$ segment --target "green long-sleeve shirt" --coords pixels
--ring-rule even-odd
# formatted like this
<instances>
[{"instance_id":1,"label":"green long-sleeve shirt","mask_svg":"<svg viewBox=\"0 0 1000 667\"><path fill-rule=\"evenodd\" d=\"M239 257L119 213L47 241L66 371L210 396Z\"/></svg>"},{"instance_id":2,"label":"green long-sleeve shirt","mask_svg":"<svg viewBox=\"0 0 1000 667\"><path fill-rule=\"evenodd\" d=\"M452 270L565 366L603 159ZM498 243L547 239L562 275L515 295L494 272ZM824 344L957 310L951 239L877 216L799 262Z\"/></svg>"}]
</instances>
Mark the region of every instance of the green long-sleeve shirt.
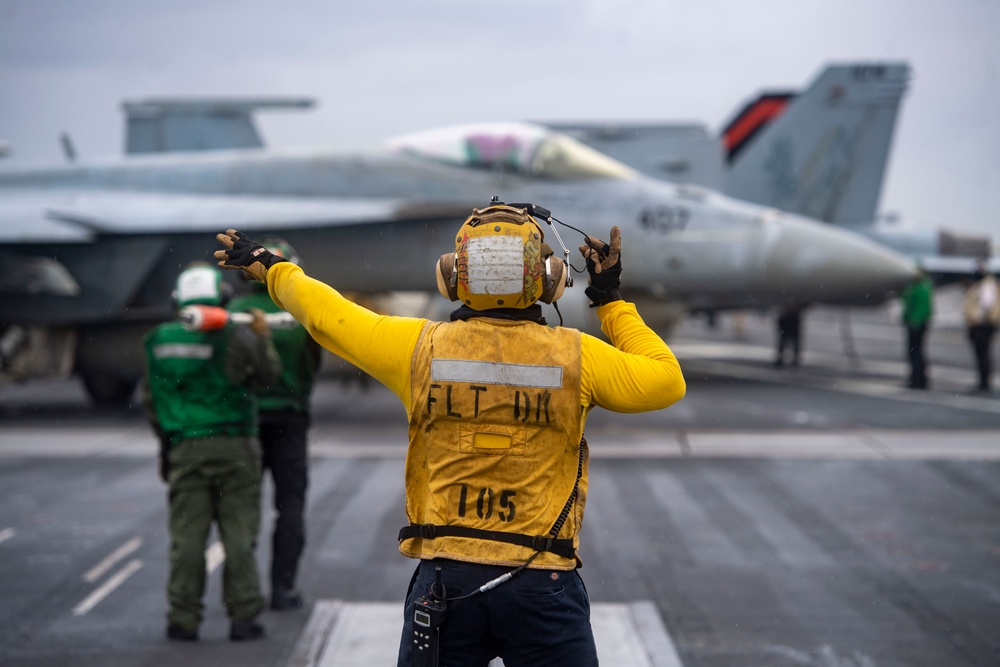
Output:
<instances>
[{"instance_id":1,"label":"green long-sleeve shirt","mask_svg":"<svg viewBox=\"0 0 1000 667\"><path fill-rule=\"evenodd\" d=\"M905 326L915 328L926 326L933 316L933 283L929 277L923 276L910 283L902 292L900 296L902 303L902 321Z\"/></svg>"}]
</instances>

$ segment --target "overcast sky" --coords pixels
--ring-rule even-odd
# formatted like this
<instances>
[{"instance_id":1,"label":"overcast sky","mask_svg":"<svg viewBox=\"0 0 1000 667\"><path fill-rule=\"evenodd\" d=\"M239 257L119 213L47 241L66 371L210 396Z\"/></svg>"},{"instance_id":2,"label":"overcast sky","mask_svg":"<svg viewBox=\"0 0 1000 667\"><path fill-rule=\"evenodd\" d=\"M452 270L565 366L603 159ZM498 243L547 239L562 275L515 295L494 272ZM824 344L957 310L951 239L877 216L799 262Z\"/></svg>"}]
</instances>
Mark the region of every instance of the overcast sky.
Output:
<instances>
[{"instance_id":1,"label":"overcast sky","mask_svg":"<svg viewBox=\"0 0 1000 667\"><path fill-rule=\"evenodd\" d=\"M69 132L82 159L120 154L124 140L120 101L153 95L290 95L315 97L320 105L312 111L262 113L258 122L270 146L324 145L348 149L369 147L394 134L457 123L520 119L697 121L716 131L757 91L803 89L829 61L885 60L910 62L914 74L903 107L883 192L881 210L899 212L908 224L1000 233L995 194L1000 188L1000 4L995 0L684 0L504 0L365 0L361 2L221 0L0 0L0 137L13 147L7 165L62 160L57 135Z\"/></svg>"}]
</instances>

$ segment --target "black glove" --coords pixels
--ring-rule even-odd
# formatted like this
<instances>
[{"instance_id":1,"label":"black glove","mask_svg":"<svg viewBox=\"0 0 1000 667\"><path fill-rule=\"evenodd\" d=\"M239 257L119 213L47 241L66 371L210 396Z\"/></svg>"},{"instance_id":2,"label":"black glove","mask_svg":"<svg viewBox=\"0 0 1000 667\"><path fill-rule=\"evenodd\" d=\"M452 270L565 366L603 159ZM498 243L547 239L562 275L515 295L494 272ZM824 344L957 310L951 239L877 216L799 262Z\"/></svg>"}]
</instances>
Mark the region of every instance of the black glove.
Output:
<instances>
[{"instance_id":1,"label":"black glove","mask_svg":"<svg viewBox=\"0 0 1000 667\"><path fill-rule=\"evenodd\" d=\"M589 286L584 290L591 302L590 306L594 308L622 299L619 289L621 284L620 279L622 271L620 229L615 225L611 230L610 236L611 240L609 244L597 239L586 237L586 245L580 246L580 251L586 260L587 269L590 275Z\"/></svg>"},{"instance_id":2,"label":"black glove","mask_svg":"<svg viewBox=\"0 0 1000 667\"><path fill-rule=\"evenodd\" d=\"M255 242L245 234L230 228L226 233L217 235L217 240L228 249L216 251L214 255L222 269L242 269L247 276L260 282L266 283L266 272L274 264L288 260L272 253L259 243Z\"/></svg>"}]
</instances>

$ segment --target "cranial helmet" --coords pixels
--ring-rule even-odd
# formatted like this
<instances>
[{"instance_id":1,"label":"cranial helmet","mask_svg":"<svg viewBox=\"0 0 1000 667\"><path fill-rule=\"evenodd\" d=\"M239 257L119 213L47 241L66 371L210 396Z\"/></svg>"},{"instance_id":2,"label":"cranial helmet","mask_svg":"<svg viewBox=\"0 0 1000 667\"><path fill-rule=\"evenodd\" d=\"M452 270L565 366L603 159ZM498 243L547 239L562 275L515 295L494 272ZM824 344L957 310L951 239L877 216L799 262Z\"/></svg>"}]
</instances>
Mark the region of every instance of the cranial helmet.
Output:
<instances>
[{"instance_id":1,"label":"cranial helmet","mask_svg":"<svg viewBox=\"0 0 1000 667\"><path fill-rule=\"evenodd\" d=\"M178 277L173 295L177 308L195 304L219 306L223 305L228 298L230 286L223 282L221 271L213 266L203 262L190 264Z\"/></svg>"},{"instance_id":2,"label":"cranial helmet","mask_svg":"<svg viewBox=\"0 0 1000 667\"><path fill-rule=\"evenodd\" d=\"M499 308L525 308L539 301L550 304L561 296L566 284L566 266L559 258L552 260L553 251L544 241L544 233L538 222L524 209L497 203L483 209L475 209L458 231L454 253L443 254L437 264L436 276L438 288L442 295L453 301L459 301L476 310Z\"/></svg>"}]
</instances>

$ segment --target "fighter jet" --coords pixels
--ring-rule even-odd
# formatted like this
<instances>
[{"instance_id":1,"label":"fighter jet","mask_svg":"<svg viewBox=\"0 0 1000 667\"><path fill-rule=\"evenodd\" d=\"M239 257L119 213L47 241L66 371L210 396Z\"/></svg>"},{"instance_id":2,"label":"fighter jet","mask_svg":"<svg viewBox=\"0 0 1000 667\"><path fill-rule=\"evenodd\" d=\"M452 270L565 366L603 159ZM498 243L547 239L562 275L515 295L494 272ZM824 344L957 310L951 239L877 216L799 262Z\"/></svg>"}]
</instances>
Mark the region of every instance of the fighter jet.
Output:
<instances>
[{"instance_id":1,"label":"fighter jet","mask_svg":"<svg viewBox=\"0 0 1000 667\"><path fill-rule=\"evenodd\" d=\"M507 202L530 202L550 210L554 218L584 233L601 237L614 224L623 229L626 295L651 323L666 323L684 310L766 307L805 302L876 302L914 277L913 262L870 241L802 217L732 199L716 191L652 179L564 134L528 122L472 125L423 132L389 141L382 150L351 154L316 149L294 152L254 147L168 153L170 146L113 160L39 168L0 168L0 354L6 374L21 377L76 372L96 402L118 402L129 398L142 368L139 339L151 326L172 316L170 292L176 275L190 261L210 258L216 232L233 227L254 235L278 233L295 246L308 273L345 291L369 297L401 290L435 291L435 258L454 247L453 232L474 206L486 206L494 195ZM546 240L579 269L580 234L554 221ZM581 285L562 300L583 302Z\"/></svg>"},{"instance_id":2,"label":"fighter jet","mask_svg":"<svg viewBox=\"0 0 1000 667\"><path fill-rule=\"evenodd\" d=\"M970 275L980 261L991 255L990 238L947 229L907 228L878 219L877 208L900 105L909 84L910 66L899 62L857 62L826 66L804 91L766 91L752 97L715 136L702 125L690 123L655 123L651 124L550 122L545 125L564 132L652 177L720 189L732 197L819 220L868 237L914 259L941 284ZM1000 262L994 259L992 265L1000 271Z\"/></svg>"},{"instance_id":3,"label":"fighter jet","mask_svg":"<svg viewBox=\"0 0 1000 667\"><path fill-rule=\"evenodd\" d=\"M858 63L828 67L804 93L762 93L728 124L722 134L726 151L727 191L731 196L815 218L860 233L915 259L940 283L952 282L970 276L981 261L987 261L991 253L991 238L942 228L906 228L885 219L878 219L877 205L901 99L909 84L909 66L899 63Z\"/></svg>"}]
</instances>

